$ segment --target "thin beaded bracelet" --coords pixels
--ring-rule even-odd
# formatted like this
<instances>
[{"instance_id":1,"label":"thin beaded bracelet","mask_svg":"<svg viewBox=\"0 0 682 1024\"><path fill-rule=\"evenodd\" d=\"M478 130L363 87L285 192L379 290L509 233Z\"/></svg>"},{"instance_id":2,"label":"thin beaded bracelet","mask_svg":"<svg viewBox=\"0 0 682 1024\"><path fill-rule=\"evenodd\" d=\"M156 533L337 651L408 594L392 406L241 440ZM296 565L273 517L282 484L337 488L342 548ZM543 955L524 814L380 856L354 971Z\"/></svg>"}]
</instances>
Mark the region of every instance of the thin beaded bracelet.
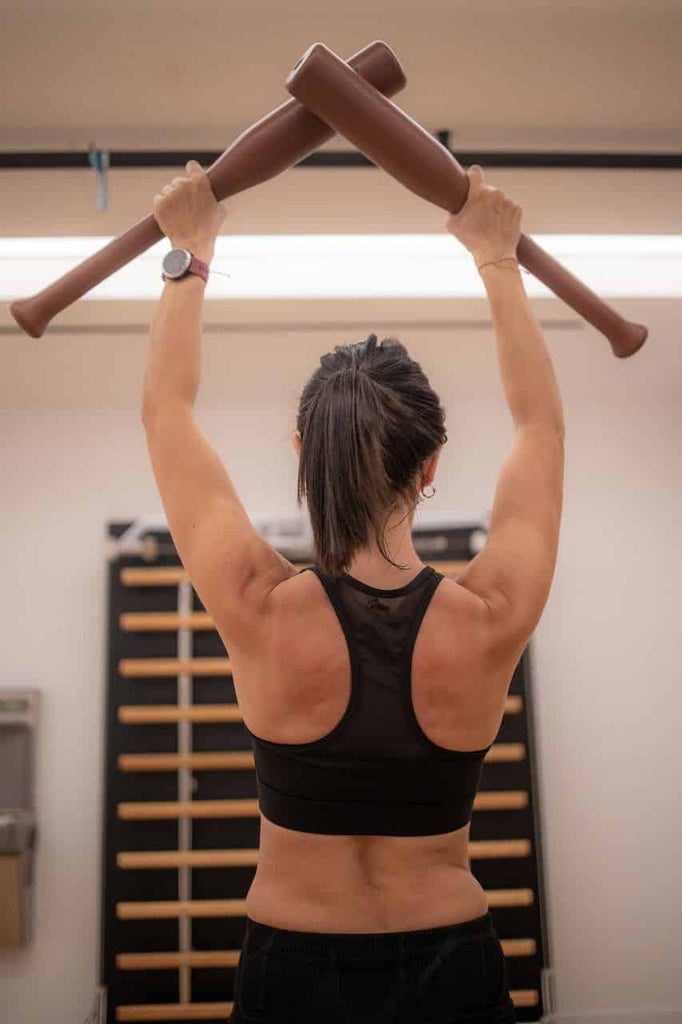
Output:
<instances>
[{"instance_id":1,"label":"thin beaded bracelet","mask_svg":"<svg viewBox=\"0 0 682 1024\"><path fill-rule=\"evenodd\" d=\"M480 271L481 268L490 265L494 265L511 261L514 263L516 267L524 273L528 275L531 274L521 266L516 258L509 257L505 258L502 258L496 261L489 261L476 267Z\"/></svg>"}]
</instances>

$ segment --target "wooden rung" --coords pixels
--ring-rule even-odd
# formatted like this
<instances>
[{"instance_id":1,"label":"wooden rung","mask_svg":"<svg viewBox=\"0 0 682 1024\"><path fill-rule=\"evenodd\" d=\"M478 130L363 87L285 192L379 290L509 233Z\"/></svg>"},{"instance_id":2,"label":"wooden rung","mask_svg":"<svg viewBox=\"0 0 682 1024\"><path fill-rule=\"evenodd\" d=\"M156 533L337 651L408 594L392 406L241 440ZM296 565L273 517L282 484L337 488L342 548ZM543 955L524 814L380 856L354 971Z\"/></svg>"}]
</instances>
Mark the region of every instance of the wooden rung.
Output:
<instances>
[{"instance_id":1,"label":"wooden rung","mask_svg":"<svg viewBox=\"0 0 682 1024\"><path fill-rule=\"evenodd\" d=\"M145 658L141 659L122 659L119 663L119 675L125 678L150 678L173 677L183 674L194 676L217 677L226 677L232 674L231 661L227 658L158 659L154 658Z\"/></svg>"},{"instance_id":2,"label":"wooden rung","mask_svg":"<svg viewBox=\"0 0 682 1024\"><path fill-rule=\"evenodd\" d=\"M526 939L507 939L501 940L503 951L506 957L513 957L532 956L536 955L537 949L536 940L532 938Z\"/></svg>"},{"instance_id":3,"label":"wooden rung","mask_svg":"<svg viewBox=\"0 0 682 1024\"><path fill-rule=\"evenodd\" d=\"M116 906L117 918L127 920L138 920L167 919L185 917L197 918L234 917L246 916L246 899L234 899L232 900L212 900L119 902Z\"/></svg>"},{"instance_id":4,"label":"wooden rung","mask_svg":"<svg viewBox=\"0 0 682 1024\"><path fill-rule=\"evenodd\" d=\"M235 770L254 769L254 755L251 751L222 753L218 752L207 752L188 754L122 754L118 756L117 762L119 770L128 772L167 771L177 771L183 768L197 771L216 770ZM528 806L529 799L526 791L482 791L477 794L475 807L479 810L521 809Z\"/></svg>"},{"instance_id":5,"label":"wooden rung","mask_svg":"<svg viewBox=\"0 0 682 1024\"><path fill-rule=\"evenodd\" d=\"M148 613L122 613L119 617L119 623L121 631L130 632L157 631L162 632L184 629L196 631L216 630L215 624L211 616L204 612L195 612L188 615L182 615L175 612L152 612Z\"/></svg>"},{"instance_id":6,"label":"wooden rung","mask_svg":"<svg viewBox=\"0 0 682 1024\"><path fill-rule=\"evenodd\" d=\"M246 750L245 752L218 753L168 754L125 754L119 755L117 760L119 771L175 771L185 768L199 771L204 770L229 770L254 769L254 754Z\"/></svg>"},{"instance_id":7,"label":"wooden rung","mask_svg":"<svg viewBox=\"0 0 682 1024\"><path fill-rule=\"evenodd\" d=\"M193 968L237 968L240 956L240 950L213 950L200 952L136 953L122 953L116 955L116 965L119 970L169 969L175 969L185 966Z\"/></svg>"},{"instance_id":8,"label":"wooden rung","mask_svg":"<svg viewBox=\"0 0 682 1024\"><path fill-rule=\"evenodd\" d=\"M214 705L192 705L185 708L174 705L145 705L121 706L118 710L118 719L121 723L130 724L144 724L167 723L186 721L197 723L224 722L236 722L243 721L242 711L237 704L227 703Z\"/></svg>"},{"instance_id":9,"label":"wooden rung","mask_svg":"<svg viewBox=\"0 0 682 1024\"><path fill-rule=\"evenodd\" d=\"M510 990L510 995L515 1007L530 1007L537 1006L539 1002L539 995L537 990Z\"/></svg>"},{"instance_id":10,"label":"wooden rung","mask_svg":"<svg viewBox=\"0 0 682 1024\"><path fill-rule=\"evenodd\" d=\"M157 851L126 851L117 853L117 866L121 869L158 869L183 867L200 868L219 868L243 866L257 866L259 854L258 849L223 849L221 850L201 850L181 851L177 850ZM471 859L489 859L530 856L531 844L526 838L517 840L475 841L469 842L469 855Z\"/></svg>"},{"instance_id":11,"label":"wooden rung","mask_svg":"<svg viewBox=\"0 0 682 1024\"><path fill-rule=\"evenodd\" d=\"M236 722L243 721L243 711L237 703L195 704L186 707L176 705L121 705L118 710L118 721L125 724L153 724L186 721L203 723L216 722ZM526 749L523 744L494 744L487 754L485 760L493 762L506 761L517 761L525 759Z\"/></svg>"},{"instance_id":12,"label":"wooden rung","mask_svg":"<svg viewBox=\"0 0 682 1024\"><path fill-rule=\"evenodd\" d=\"M497 763L502 762L515 762L524 760L526 756L526 748L524 744L520 743L496 743L488 752L485 758L485 762Z\"/></svg>"},{"instance_id":13,"label":"wooden rung","mask_svg":"<svg viewBox=\"0 0 682 1024\"><path fill-rule=\"evenodd\" d=\"M161 1004L124 1005L116 1006L116 1020L120 1022L141 1021L181 1021L204 1020L216 1018L227 1018L232 1012L235 1003ZM510 990L510 995L515 1007L530 1007L539 1005L538 990Z\"/></svg>"},{"instance_id":14,"label":"wooden rung","mask_svg":"<svg viewBox=\"0 0 682 1024\"><path fill-rule=\"evenodd\" d=\"M118 817L123 820L154 820L187 818L231 818L258 817L259 813L258 799L232 799L234 800L210 801L127 802L119 804L117 809ZM488 791L477 794L474 803L474 810L500 810L519 809L528 806L528 791Z\"/></svg>"},{"instance_id":15,"label":"wooden rung","mask_svg":"<svg viewBox=\"0 0 682 1024\"><path fill-rule=\"evenodd\" d=\"M227 900L152 901L124 901L117 903L116 910L118 919L137 920L164 919L186 917L194 918L235 917L246 916L246 899ZM516 907L532 905L535 899L533 889L485 890L489 907Z\"/></svg>"},{"instance_id":16,"label":"wooden rung","mask_svg":"<svg viewBox=\"0 0 682 1024\"><path fill-rule=\"evenodd\" d=\"M212 616L205 612L194 612L187 615L183 615L176 612L130 612L120 614L119 619L120 629L125 632L174 632L184 629L195 631L218 631Z\"/></svg>"},{"instance_id":17,"label":"wooden rung","mask_svg":"<svg viewBox=\"0 0 682 1024\"><path fill-rule=\"evenodd\" d=\"M116 1018L117 1022L142 1021L181 1021L204 1020L221 1017L226 1018L232 1013L234 1003L164 1004L122 1005L116 1008ZM516 1007L526 1007L537 1006L539 1002L537 990L510 990L511 999Z\"/></svg>"},{"instance_id":18,"label":"wooden rung","mask_svg":"<svg viewBox=\"0 0 682 1024\"><path fill-rule=\"evenodd\" d=\"M523 809L529 805L529 793L523 790L491 791L479 791L475 798L474 809L478 811L507 810Z\"/></svg>"},{"instance_id":19,"label":"wooden rung","mask_svg":"<svg viewBox=\"0 0 682 1024\"><path fill-rule=\"evenodd\" d=\"M175 771L185 768L196 770L238 770L254 768L254 757L251 751L238 752L234 751L225 753L217 752L207 752L188 754L120 754L117 760L119 771ZM503 791L499 793L480 792L480 809L496 809L525 807L528 803L528 795L513 791ZM505 758L493 754L494 746L487 756L486 760L517 760L516 751ZM488 806L489 799L493 799L495 803Z\"/></svg>"},{"instance_id":20,"label":"wooden rung","mask_svg":"<svg viewBox=\"0 0 682 1024\"><path fill-rule=\"evenodd\" d=\"M118 852L117 857L117 866L121 869L141 869L174 868L185 866L194 868L256 866L259 858L259 849L232 849L230 850L215 850Z\"/></svg>"},{"instance_id":21,"label":"wooden rung","mask_svg":"<svg viewBox=\"0 0 682 1024\"><path fill-rule=\"evenodd\" d=\"M469 855L471 859L522 858L531 856L531 842L527 839L511 839L509 840L497 840L487 841L475 840L469 842Z\"/></svg>"},{"instance_id":22,"label":"wooden rung","mask_svg":"<svg viewBox=\"0 0 682 1024\"><path fill-rule=\"evenodd\" d=\"M170 567L142 567L136 568L130 567L122 569L120 573L120 580L123 585L128 587L137 586L176 586L182 583L189 582L189 576L182 566L172 566ZM424 564L433 566L436 570L446 576L457 576L465 569L470 561L437 561L429 562L425 560ZM312 562L301 562L299 563L292 563L297 570L311 566Z\"/></svg>"},{"instance_id":23,"label":"wooden rung","mask_svg":"<svg viewBox=\"0 0 682 1024\"><path fill-rule=\"evenodd\" d=\"M116 965L119 970L149 970L178 969L184 966L192 968L216 968L220 969L237 968L242 951L236 950L218 950L191 952L120 953L116 955ZM501 939L504 955L509 958L531 956L536 954L537 947L535 939Z\"/></svg>"},{"instance_id":24,"label":"wooden rung","mask_svg":"<svg viewBox=\"0 0 682 1024\"><path fill-rule=\"evenodd\" d=\"M209 614L204 612L195 612L188 615L183 615L173 612L153 612L149 613L122 613L119 617L119 625L122 632L176 632L182 629L187 629L194 632L205 631L217 631L217 627ZM521 697L516 699L521 703Z\"/></svg>"},{"instance_id":25,"label":"wooden rung","mask_svg":"<svg viewBox=\"0 0 682 1024\"><path fill-rule=\"evenodd\" d=\"M142 659L123 659L119 661L119 675L123 678L172 678L183 674L192 676L213 677L227 677L232 675L232 665L229 658L160 659L150 658ZM505 714L519 714L523 707L523 698L519 695L508 695L505 708Z\"/></svg>"},{"instance_id":26,"label":"wooden rung","mask_svg":"<svg viewBox=\"0 0 682 1024\"><path fill-rule=\"evenodd\" d=\"M533 905L535 898L533 889L522 888L523 889L491 890L486 890L486 896L490 907L513 907L528 906Z\"/></svg>"},{"instance_id":27,"label":"wooden rung","mask_svg":"<svg viewBox=\"0 0 682 1024\"><path fill-rule=\"evenodd\" d=\"M117 806L118 817L123 820L156 820L182 818L226 818L259 817L258 799L234 799L236 800L173 802L140 802L122 803Z\"/></svg>"},{"instance_id":28,"label":"wooden rung","mask_svg":"<svg viewBox=\"0 0 682 1024\"><path fill-rule=\"evenodd\" d=\"M174 586L189 582L189 577L184 567L180 566L132 568L134 567L123 568L120 573L120 580L123 586L129 587Z\"/></svg>"},{"instance_id":29,"label":"wooden rung","mask_svg":"<svg viewBox=\"0 0 682 1024\"><path fill-rule=\"evenodd\" d=\"M186 1021L220 1019L227 1019L231 1014L234 1003L221 1002L221 1003L165 1004L121 1005L116 1008L116 1018L117 1022L142 1021Z\"/></svg>"}]
</instances>

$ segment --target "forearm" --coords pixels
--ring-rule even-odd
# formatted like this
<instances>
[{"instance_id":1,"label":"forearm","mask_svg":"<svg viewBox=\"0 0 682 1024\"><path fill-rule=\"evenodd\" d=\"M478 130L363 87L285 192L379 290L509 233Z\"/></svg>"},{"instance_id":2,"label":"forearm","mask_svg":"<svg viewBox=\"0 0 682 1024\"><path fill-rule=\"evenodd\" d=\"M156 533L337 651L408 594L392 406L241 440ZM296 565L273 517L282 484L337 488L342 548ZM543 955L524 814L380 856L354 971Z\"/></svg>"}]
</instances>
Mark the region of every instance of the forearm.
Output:
<instances>
[{"instance_id":1,"label":"forearm","mask_svg":"<svg viewBox=\"0 0 682 1024\"><path fill-rule=\"evenodd\" d=\"M143 415L147 415L161 405L170 402L184 402L193 407L198 393L201 375L203 305L206 283L197 274L190 274L181 280L166 282L151 324L147 363L143 391Z\"/></svg>"},{"instance_id":2,"label":"forearm","mask_svg":"<svg viewBox=\"0 0 682 1024\"><path fill-rule=\"evenodd\" d=\"M485 266L480 272L490 304L496 337L498 359L505 394L515 426L534 421L541 421L556 424L558 430L563 431L563 412L561 398L550 354L542 332L528 300L519 269L509 269L509 263Z\"/></svg>"}]
</instances>

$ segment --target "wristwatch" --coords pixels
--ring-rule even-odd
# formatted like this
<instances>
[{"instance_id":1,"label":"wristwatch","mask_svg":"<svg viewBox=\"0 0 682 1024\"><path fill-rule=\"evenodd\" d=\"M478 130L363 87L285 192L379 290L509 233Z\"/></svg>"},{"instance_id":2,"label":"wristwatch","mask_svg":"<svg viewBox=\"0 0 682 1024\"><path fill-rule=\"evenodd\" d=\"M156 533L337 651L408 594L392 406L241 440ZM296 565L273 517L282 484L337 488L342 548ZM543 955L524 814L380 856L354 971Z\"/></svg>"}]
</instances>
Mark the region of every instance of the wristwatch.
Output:
<instances>
[{"instance_id":1,"label":"wristwatch","mask_svg":"<svg viewBox=\"0 0 682 1024\"><path fill-rule=\"evenodd\" d=\"M188 250L183 248L173 248L164 256L162 266L162 281L179 280L193 273L203 278L207 283L209 272L209 265L199 259Z\"/></svg>"}]
</instances>

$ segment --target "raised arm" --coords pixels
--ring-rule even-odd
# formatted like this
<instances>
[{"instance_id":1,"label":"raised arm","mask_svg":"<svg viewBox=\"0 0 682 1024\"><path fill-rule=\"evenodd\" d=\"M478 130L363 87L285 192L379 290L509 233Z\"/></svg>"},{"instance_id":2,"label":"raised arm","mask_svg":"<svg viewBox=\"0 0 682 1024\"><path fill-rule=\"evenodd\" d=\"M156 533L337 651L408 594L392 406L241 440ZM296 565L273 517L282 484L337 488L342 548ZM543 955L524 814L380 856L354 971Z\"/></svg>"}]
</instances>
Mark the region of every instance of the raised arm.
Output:
<instances>
[{"instance_id":1,"label":"raised arm","mask_svg":"<svg viewBox=\"0 0 682 1024\"><path fill-rule=\"evenodd\" d=\"M472 252L486 289L491 308L503 387L516 430L513 446L503 464L497 485L486 544L457 580L484 602L490 615L492 648L503 657L518 658L542 615L550 590L556 564L563 498L564 450L564 421L560 394L547 344L527 298L520 269L514 255L520 231L521 209L499 190L483 184L482 170L470 167L471 189L467 205L447 223L448 229Z\"/></svg>"}]
</instances>

